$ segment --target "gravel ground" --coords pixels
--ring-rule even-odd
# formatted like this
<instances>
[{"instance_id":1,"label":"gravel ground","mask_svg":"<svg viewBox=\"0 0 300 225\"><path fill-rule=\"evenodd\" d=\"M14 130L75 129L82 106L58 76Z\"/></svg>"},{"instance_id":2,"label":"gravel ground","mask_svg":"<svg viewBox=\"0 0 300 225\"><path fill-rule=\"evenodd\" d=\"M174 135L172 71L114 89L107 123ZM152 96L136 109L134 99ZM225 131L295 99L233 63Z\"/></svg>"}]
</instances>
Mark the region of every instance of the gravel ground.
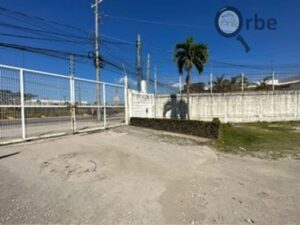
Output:
<instances>
[{"instance_id":1,"label":"gravel ground","mask_svg":"<svg viewBox=\"0 0 300 225\"><path fill-rule=\"evenodd\" d=\"M81 223L100 224L257 224L300 224L300 165L298 160L284 159L276 161L230 155L219 153L207 145L205 139L195 138L132 127L122 127L98 133L63 137L10 146L0 147L0 224L59 224L77 224Z\"/></svg>"}]
</instances>

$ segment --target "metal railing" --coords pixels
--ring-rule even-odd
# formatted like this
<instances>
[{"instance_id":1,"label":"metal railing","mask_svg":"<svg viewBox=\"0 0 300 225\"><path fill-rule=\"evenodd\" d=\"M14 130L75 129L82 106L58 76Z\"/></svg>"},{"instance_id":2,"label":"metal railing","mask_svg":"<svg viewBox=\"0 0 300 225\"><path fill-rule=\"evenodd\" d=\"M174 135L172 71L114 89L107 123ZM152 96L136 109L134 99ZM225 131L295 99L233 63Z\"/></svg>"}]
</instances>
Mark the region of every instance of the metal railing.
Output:
<instances>
[{"instance_id":1,"label":"metal railing","mask_svg":"<svg viewBox=\"0 0 300 225\"><path fill-rule=\"evenodd\" d=\"M91 80L58 74L4 65L0 65L0 144L19 141L70 133L85 132L89 130L102 129L109 127L126 124L128 122L127 115L127 84L123 85L103 82L98 82Z\"/></svg>"}]
</instances>

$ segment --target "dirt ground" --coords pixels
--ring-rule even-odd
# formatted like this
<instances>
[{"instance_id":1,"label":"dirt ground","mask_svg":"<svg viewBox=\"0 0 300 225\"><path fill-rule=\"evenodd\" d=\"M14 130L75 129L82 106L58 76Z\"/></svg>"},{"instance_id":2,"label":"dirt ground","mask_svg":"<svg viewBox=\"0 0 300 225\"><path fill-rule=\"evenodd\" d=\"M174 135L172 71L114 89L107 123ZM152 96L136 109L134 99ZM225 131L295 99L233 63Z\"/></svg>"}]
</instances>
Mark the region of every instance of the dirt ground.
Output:
<instances>
[{"instance_id":1,"label":"dirt ground","mask_svg":"<svg viewBox=\"0 0 300 225\"><path fill-rule=\"evenodd\" d=\"M205 144L205 139L192 139L162 132L130 127L121 127L98 133L63 137L10 146L0 147L0 223L13 224L43 224L50 223L77 224L81 223L100 224L258 224L300 224L300 160L284 159L273 161L220 153Z\"/></svg>"}]
</instances>

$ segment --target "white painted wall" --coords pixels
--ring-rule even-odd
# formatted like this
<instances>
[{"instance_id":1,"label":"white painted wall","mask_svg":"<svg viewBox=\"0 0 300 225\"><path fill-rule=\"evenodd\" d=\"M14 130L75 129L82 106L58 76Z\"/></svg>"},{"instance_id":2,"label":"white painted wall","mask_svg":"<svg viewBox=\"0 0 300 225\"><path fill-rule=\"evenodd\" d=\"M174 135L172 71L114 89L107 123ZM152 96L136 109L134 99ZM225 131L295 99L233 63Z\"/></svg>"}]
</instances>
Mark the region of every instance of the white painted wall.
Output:
<instances>
[{"instance_id":1,"label":"white painted wall","mask_svg":"<svg viewBox=\"0 0 300 225\"><path fill-rule=\"evenodd\" d=\"M128 107L129 117L138 117L149 118L153 118L155 117L154 110L154 96L153 94L141 93L131 90L129 90L128 93Z\"/></svg>"},{"instance_id":2,"label":"white painted wall","mask_svg":"<svg viewBox=\"0 0 300 225\"><path fill-rule=\"evenodd\" d=\"M246 122L269 121L277 121L300 120L300 91L276 91L275 93L271 92L255 92L237 93L215 94L191 94L190 107L190 111L191 119L198 120L211 120L215 117L217 117L223 122ZM153 94L142 94L131 91L129 97L129 117L164 118L164 108L167 103L171 101L171 97L168 95L160 95L155 98ZM165 118L171 118L171 110L166 113ZM182 100L186 102L186 96L183 94ZM182 98L178 95L177 94L177 102ZM169 104L173 106L177 104Z\"/></svg>"}]
</instances>

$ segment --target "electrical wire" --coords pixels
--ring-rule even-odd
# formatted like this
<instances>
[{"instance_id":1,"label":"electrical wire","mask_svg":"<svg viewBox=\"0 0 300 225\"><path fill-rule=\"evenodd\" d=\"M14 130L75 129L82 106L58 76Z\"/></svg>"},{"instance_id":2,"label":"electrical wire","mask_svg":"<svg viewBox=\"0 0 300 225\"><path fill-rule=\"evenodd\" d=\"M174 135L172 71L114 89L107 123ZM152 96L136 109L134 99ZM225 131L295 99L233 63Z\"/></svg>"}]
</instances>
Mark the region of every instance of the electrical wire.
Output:
<instances>
[{"instance_id":1,"label":"electrical wire","mask_svg":"<svg viewBox=\"0 0 300 225\"><path fill-rule=\"evenodd\" d=\"M137 18L128 17L120 16L115 16L107 14L103 14L105 15L102 17L110 19L128 21L133 22L144 23L149 24L166 26L179 27L191 28L204 29L212 30L213 28L208 26L192 25L188 24L174 23L170 23L158 21L152 20L148 20Z\"/></svg>"}]
</instances>

